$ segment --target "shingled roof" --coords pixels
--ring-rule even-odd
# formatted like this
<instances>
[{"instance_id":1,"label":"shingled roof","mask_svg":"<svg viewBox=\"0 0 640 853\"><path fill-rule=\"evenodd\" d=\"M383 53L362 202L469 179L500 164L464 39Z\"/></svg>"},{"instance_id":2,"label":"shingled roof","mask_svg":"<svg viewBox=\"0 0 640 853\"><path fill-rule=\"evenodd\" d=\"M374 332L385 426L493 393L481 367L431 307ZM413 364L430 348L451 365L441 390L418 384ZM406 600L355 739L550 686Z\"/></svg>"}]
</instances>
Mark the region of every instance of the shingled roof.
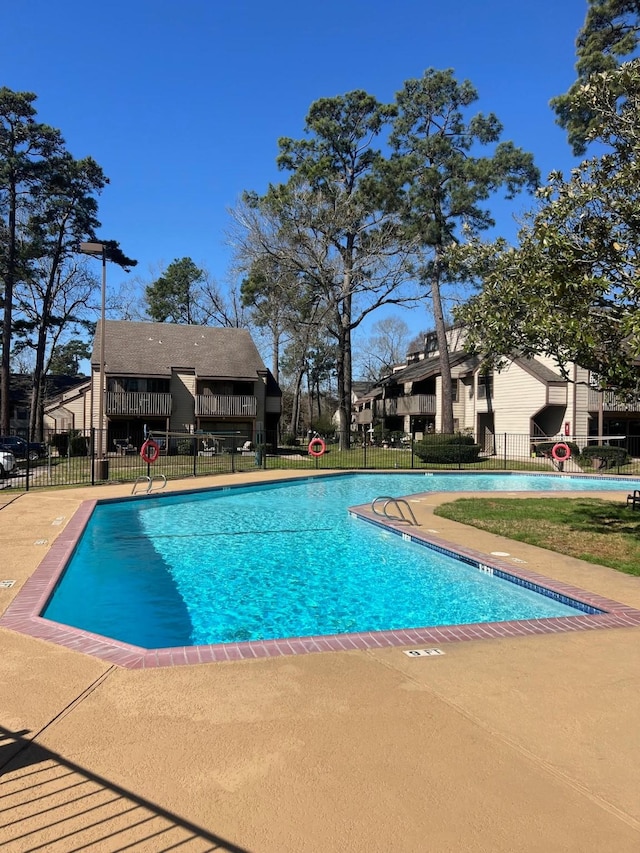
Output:
<instances>
[{"instance_id":1,"label":"shingled roof","mask_svg":"<svg viewBox=\"0 0 640 853\"><path fill-rule=\"evenodd\" d=\"M541 382L545 384L552 382L557 383L566 382L565 378L558 372L553 370L535 358L531 357L514 354L513 359L514 362Z\"/></svg>"},{"instance_id":2,"label":"shingled roof","mask_svg":"<svg viewBox=\"0 0 640 853\"><path fill-rule=\"evenodd\" d=\"M106 320L105 325L105 357L106 373L113 375L152 376L170 376L173 369L193 370L198 377L246 380L253 380L267 370L248 331L243 329L172 324ZM97 327L91 359L92 365L98 369L100 362L100 321Z\"/></svg>"},{"instance_id":3,"label":"shingled roof","mask_svg":"<svg viewBox=\"0 0 640 853\"><path fill-rule=\"evenodd\" d=\"M386 385L393 385L416 381L420 381L440 374L441 368L441 362L439 356L421 360L413 363L406 367L392 374L383 380L381 384ZM470 369L477 367L478 360L463 351L451 353L449 357L451 368L456 367L468 361Z\"/></svg>"}]
</instances>

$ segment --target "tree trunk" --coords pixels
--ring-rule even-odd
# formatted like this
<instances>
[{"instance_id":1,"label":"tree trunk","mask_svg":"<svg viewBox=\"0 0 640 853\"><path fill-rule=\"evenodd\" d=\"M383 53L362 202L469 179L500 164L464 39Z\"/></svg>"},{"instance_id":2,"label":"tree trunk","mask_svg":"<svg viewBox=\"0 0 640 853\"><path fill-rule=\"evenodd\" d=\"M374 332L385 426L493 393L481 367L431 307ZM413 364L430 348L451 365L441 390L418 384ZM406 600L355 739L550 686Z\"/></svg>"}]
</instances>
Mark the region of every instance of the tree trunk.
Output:
<instances>
[{"instance_id":1,"label":"tree trunk","mask_svg":"<svg viewBox=\"0 0 640 853\"><path fill-rule=\"evenodd\" d=\"M431 287L436 335L438 344L441 374L442 409L441 416L441 432L447 434L452 434L454 430L452 382L448 345L440 289L440 249L436 246L431 281Z\"/></svg>"},{"instance_id":2,"label":"tree trunk","mask_svg":"<svg viewBox=\"0 0 640 853\"><path fill-rule=\"evenodd\" d=\"M279 327L272 328L272 374L277 384L279 381L279 350L281 333Z\"/></svg>"},{"instance_id":3,"label":"tree trunk","mask_svg":"<svg viewBox=\"0 0 640 853\"><path fill-rule=\"evenodd\" d=\"M309 429L311 429L313 425L313 388L312 384L310 380L309 372L307 372L307 410Z\"/></svg>"},{"instance_id":4,"label":"tree trunk","mask_svg":"<svg viewBox=\"0 0 640 853\"><path fill-rule=\"evenodd\" d=\"M350 359L348 354L349 348L349 330L344 325L341 317L338 326L339 337L337 343L337 385L339 432L339 450L348 450L350 445L349 438L350 410L350 382L348 382L348 374Z\"/></svg>"},{"instance_id":5,"label":"tree trunk","mask_svg":"<svg viewBox=\"0 0 640 853\"><path fill-rule=\"evenodd\" d=\"M271 371L276 383L279 383L279 357L280 335L280 331L278 327L272 329L272 345L273 349L272 354L272 371ZM278 447L281 444L282 436L282 422L279 418L276 429L276 443Z\"/></svg>"},{"instance_id":6,"label":"tree trunk","mask_svg":"<svg viewBox=\"0 0 640 853\"><path fill-rule=\"evenodd\" d=\"M336 307L338 335L337 374L338 389L339 450L348 450L350 446L352 367L351 337L352 295L352 262L354 239L351 234L347 240L347 246L344 253L344 269L342 289L343 298L341 303Z\"/></svg>"},{"instance_id":7,"label":"tree trunk","mask_svg":"<svg viewBox=\"0 0 640 853\"><path fill-rule=\"evenodd\" d=\"M60 283L62 251L64 228L60 228L47 279L47 283L42 298L42 303L39 321L31 401L31 406L29 428L29 440L42 440L43 407L44 399L45 362L47 338L51 320L52 308L57 277L59 287Z\"/></svg>"},{"instance_id":8,"label":"tree trunk","mask_svg":"<svg viewBox=\"0 0 640 853\"><path fill-rule=\"evenodd\" d=\"M29 440L41 440L38 425L42 423L43 392L46 337L46 333L50 316L48 293L43 302L42 311L42 321L38 330L38 337L32 383L31 408L29 419Z\"/></svg>"},{"instance_id":9,"label":"tree trunk","mask_svg":"<svg viewBox=\"0 0 640 853\"><path fill-rule=\"evenodd\" d=\"M294 392L292 404L291 433L295 436L297 436L299 428L300 410L300 399L303 375L303 371L300 369L296 375L294 386Z\"/></svg>"},{"instance_id":10,"label":"tree trunk","mask_svg":"<svg viewBox=\"0 0 640 853\"><path fill-rule=\"evenodd\" d=\"M8 239L7 268L5 277L3 298L2 355L0 374L0 431L4 434L8 434L10 430L10 356L11 350L13 294L16 275L16 219L17 191L15 175L11 175L9 179Z\"/></svg>"}]
</instances>

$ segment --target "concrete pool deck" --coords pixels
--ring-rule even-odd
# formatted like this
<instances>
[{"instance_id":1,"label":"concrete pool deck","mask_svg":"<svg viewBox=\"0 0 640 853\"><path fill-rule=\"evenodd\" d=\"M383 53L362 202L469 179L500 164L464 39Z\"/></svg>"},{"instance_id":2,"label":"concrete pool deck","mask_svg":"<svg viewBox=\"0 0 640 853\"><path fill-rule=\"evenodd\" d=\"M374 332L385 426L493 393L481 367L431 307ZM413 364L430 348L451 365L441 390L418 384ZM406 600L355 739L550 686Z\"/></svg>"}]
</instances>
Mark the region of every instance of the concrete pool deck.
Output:
<instances>
[{"instance_id":1,"label":"concrete pool deck","mask_svg":"<svg viewBox=\"0 0 640 853\"><path fill-rule=\"evenodd\" d=\"M259 853L375 853L420 853L500 851L638 851L640 840L640 627L440 644L443 655L411 658L397 647L131 671L47 642L0 628L0 764L2 775L0 842L3 851L122 850L220 850ZM16 580L13 587L0 590L0 613L9 605L82 501L130 494L130 485L10 495L10 489L0 493L0 580ZM422 527L453 544L492 554L552 578L640 610L640 579L487 534L431 515L435 505L460 494L432 494L411 505ZM169 483L169 491L260 480L260 476L238 475ZM627 485L618 492L589 493L605 499L625 500Z\"/></svg>"}]
</instances>

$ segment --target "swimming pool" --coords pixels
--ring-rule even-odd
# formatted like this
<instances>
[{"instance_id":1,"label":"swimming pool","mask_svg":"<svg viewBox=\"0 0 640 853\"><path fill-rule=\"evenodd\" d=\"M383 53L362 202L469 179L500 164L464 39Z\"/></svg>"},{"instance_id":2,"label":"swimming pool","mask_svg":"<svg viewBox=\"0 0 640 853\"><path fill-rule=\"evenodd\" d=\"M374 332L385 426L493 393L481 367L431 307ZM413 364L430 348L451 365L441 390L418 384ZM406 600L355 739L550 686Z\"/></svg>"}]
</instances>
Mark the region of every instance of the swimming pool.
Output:
<instances>
[{"instance_id":1,"label":"swimming pool","mask_svg":"<svg viewBox=\"0 0 640 853\"><path fill-rule=\"evenodd\" d=\"M350 518L346 507L368 503L379 494L399 495L431 491L556 491L621 489L621 481L536 475L380 474L350 474L254 487L229 488L136 501L118 501L97 506L71 560L43 615L49 619L145 648L254 641L291 637L386 631L402 628L561 617L580 612L554 599L508 583L470 563L398 538Z\"/></svg>"}]
</instances>

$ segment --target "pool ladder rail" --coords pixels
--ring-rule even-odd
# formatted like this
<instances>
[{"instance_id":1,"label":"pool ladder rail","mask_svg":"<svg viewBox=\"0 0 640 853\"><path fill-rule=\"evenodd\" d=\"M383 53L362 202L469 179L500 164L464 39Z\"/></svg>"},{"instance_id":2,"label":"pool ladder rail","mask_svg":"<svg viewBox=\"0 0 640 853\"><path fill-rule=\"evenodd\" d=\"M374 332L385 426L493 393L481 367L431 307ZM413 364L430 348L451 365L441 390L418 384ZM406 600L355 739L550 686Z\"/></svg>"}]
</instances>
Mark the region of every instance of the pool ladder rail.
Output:
<instances>
[{"instance_id":1,"label":"pool ladder rail","mask_svg":"<svg viewBox=\"0 0 640 853\"><path fill-rule=\"evenodd\" d=\"M374 514L383 516L389 520L402 522L411 525L420 526L408 502L402 498L397 498L390 496L378 496L371 502L371 509ZM376 506L381 501L385 502L381 509ZM395 510L395 514L391 514L390 507Z\"/></svg>"},{"instance_id":2,"label":"pool ladder rail","mask_svg":"<svg viewBox=\"0 0 640 853\"><path fill-rule=\"evenodd\" d=\"M137 486L142 483L146 483L146 494L148 494L152 491L158 491L164 489L167 484L167 479L164 473L153 477L145 475L138 477L134 483L131 495L136 494ZM162 481L161 484L154 488L154 482L157 480ZM141 490L138 494L142 494Z\"/></svg>"}]
</instances>

